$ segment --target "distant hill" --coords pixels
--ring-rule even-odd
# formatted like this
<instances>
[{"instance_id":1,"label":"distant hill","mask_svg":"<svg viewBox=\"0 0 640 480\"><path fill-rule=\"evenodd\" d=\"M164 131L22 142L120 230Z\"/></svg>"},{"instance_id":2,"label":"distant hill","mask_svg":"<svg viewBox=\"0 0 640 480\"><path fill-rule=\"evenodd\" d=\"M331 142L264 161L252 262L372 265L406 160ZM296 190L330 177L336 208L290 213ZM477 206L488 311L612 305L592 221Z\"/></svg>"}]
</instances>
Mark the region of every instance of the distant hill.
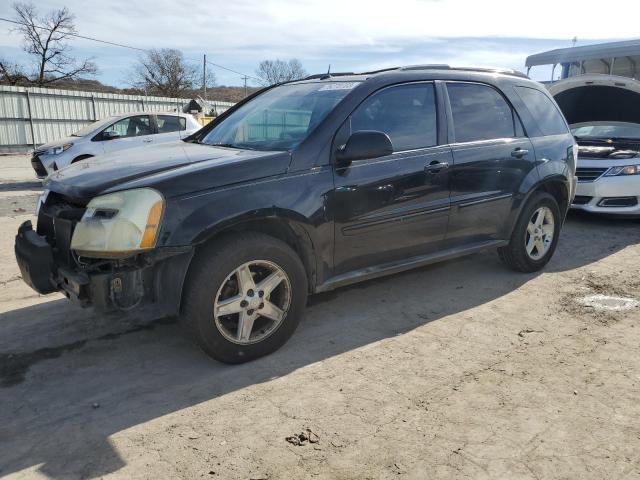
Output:
<instances>
[{"instance_id":1,"label":"distant hill","mask_svg":"<svg viewBox=\"0 0 640 480\"><path fill-rule=\"evenodd\" d=\"M117 93L132 95L145 95L144 90L133 88L119 88L103 84L97 80L84 79L64 80L51 82L44 87L72 90L78 90L94 92ZM245 97L245 88L237 86L216 86L207 88L207 99L214 100L232 102L237 102L241 100ZM0 85L33 86L33 84L27 80L23 80L15 82L9 82L0 78ZM196 98L202 96L202 90L198 89L197 90L187 91L180 97L184 98ZM260 89L255 87L247 87L247 96ZM152 92L148 92L149 95L157 95Z\"/></svg>"}]
</instances>

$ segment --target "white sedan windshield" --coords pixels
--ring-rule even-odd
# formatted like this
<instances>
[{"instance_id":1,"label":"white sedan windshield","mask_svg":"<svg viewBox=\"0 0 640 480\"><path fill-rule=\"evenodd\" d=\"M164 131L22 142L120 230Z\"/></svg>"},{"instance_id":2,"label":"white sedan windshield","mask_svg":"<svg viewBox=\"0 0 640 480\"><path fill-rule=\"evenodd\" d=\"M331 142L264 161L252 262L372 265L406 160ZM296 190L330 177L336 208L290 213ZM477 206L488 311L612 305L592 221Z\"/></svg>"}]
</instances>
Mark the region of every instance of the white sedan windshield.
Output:
<instances>
[{"instance_id":1,"label":"white sedan windshield","mask_svg":"<svg viewBox=\"0 0 640 480\"><path fill-rule=\"evenodd\" d=\"M71 134L72 136L79 137L83 137L90 134L96 130L100 129L101 127L105 127L112 122L113 122L116 117L107 117L107 118L94 122L90 124Z\"/></svg>"},{"instance_id":2,"label":"white sedan windshield","mask_svg":"<svg viewBox=\"0 0 640 480\"><path fill-rule=\"evenodd\" d=\"M585 139L594 138L611 138L640 139L640 124L623 122L595 122L592 124L585 123L573 125L571 130L574 136Z\"/></svg>"}]
</instances>

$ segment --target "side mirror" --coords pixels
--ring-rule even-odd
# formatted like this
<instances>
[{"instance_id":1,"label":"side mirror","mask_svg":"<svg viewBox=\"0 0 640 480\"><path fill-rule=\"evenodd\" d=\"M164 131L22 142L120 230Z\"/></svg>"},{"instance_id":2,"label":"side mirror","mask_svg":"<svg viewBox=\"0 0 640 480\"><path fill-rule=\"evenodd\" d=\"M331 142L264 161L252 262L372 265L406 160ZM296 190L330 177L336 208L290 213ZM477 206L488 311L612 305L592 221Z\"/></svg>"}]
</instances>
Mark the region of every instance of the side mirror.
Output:
<instances>
[{"instance_id":1,"label":"side mirror","mask_svg":"<svg viewBox=\"0 0 640 480\"><path fill-rule=\"evenodd\" d=\"M105 140L111 140L117 138L119 138L121 136L117 131L113 130L109 131L104 131L102 134L102 139Z\"/></svg>"},{"instance_id":2,"label":"side mirror","mask_svg":"<svg viewBox=\"0 0 640 480\"><path fill-rule=\"evenodd\" d=\"M336 160L343 164L357 160L373 158L389 155L393 153L393 147L389 136L383 132L370 130L372 131L357 131L350 136L345 145L339 148L336 154Z\"/></svg>"}]
</instances>

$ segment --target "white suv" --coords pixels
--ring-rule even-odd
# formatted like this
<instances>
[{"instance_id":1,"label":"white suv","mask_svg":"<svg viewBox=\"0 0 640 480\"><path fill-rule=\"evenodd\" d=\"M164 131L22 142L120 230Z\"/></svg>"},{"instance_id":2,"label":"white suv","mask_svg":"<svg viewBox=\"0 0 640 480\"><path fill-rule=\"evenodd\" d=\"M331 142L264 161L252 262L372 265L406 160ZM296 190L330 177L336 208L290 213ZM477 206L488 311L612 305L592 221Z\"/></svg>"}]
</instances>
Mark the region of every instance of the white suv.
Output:
<instances>
[{"instance_id":1,"label":"white suv","mask_svg":"<svg viewBox=\"0 0 640 480\"><path fill-rule=\"evenodd\" d=\"M106 153L147 145L179 140L197 131L201 126L190 114L141 112L108 117L93 123L72 134L68 137L42 145L34 151L31 160L32 165L38 178L43 178L55 171L75 162Z\"/></svg>"}]
</instances>

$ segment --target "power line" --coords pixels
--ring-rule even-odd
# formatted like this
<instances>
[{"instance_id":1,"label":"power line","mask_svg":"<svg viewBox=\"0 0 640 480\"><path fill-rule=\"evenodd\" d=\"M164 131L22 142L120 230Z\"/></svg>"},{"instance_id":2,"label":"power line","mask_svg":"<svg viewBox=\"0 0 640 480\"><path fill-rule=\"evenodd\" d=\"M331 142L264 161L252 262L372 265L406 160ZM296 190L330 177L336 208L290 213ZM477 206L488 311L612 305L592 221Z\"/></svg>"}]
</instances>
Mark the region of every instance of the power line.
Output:
<instances>
[{"instance_id":1,"label":"power line","mask_svg":"<svg viewBox=\"0 0 640 480\"><path fill-rule=\"evenodd\" d=\"M228 71L239 75L246 78L255 80L259 82L263 81L262 80L256 77L245 75L244 73L233 70L215 63L208 61L206 62L211 65Z\"/></svg>"},{"instance_id":2,"label":"power line","mask_svg":"<svg viewBox=\"0 0 640 480\"><path fill-rule=\"evenodd\" d=\"M108 41L73 33L65 32L66 35L109 45L145 52L150 52L151 50ZM14 24L50 31L53 29L37 25L20 22L6 18L0 17L0 21L2 21ZM255 77L249 76L242 73L223 66L209 61L205 62L216 67L239 75L245 77L261 82L261 80Z\"/></svg>"},{"instance_id":3,"label":"power line","mask_svg":"<svg viewBox=\"0 0 640 480\"><path fill-rule=\"evenodd\" d=\"M114 46L136 50L146 52L150 50L131 46L108 41L69 32L65 32L66 35L97 42ZM8 19L0 17L0 21L4 21L10 23L45 30L52 31L52 29L45 27L33 24L29 24Z\"/></svg>"}]
</instances>

